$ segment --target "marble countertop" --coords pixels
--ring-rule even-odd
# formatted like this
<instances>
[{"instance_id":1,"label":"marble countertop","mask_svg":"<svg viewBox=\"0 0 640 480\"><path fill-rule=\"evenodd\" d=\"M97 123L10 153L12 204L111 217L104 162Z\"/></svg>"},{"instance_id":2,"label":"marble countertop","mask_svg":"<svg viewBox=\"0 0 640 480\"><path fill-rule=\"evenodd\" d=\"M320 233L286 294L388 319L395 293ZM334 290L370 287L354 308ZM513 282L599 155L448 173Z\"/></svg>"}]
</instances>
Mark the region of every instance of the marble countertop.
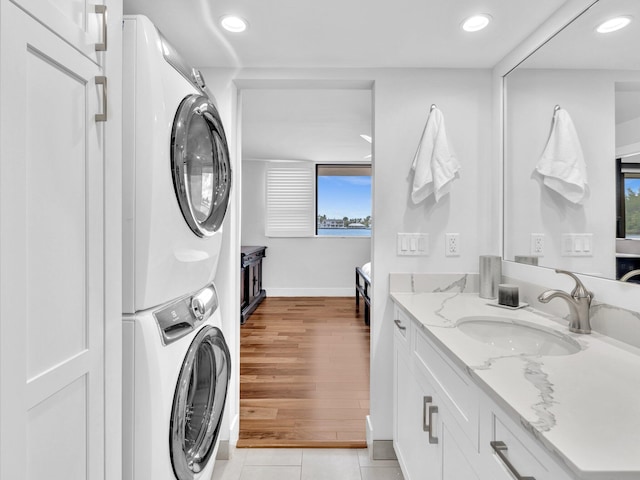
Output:
<instances>
[{"instance_id":1,"label":"marble countertop","mask_svg":"<svg viewBox=\"0 0 640 480\"><path fill-rule=\"evenodd\" d=\"M491 306L476 293L392 293L391 297L400 308L420 323L424 332L486 393L511 416L533 434L544 448L570 468L579 478L608 480L640 479L640 350L599 334L583 335L569 332L565 321L530 308L511 310ZM580 344L581 350L575 354L562 356L516 355L470 338L454 326L460 318L477 315L502 317L531 322L556 330L573 338Z\"/></svg>"}]
</instances>

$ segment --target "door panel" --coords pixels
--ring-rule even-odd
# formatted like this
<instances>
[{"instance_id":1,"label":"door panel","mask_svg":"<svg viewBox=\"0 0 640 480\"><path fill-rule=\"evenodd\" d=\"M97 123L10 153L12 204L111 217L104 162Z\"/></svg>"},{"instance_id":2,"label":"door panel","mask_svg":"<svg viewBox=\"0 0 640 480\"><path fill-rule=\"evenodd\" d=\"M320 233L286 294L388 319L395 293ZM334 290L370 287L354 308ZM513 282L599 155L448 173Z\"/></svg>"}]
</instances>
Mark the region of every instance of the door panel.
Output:
<instances>
[{"instance_id":1,"label":"door panel","mask_svg":"<svg viewBox=\"0 0 640 480\"><path fill-rule=\"evenodd\" d=\"M3 0L0 37L0 104L0 262L2 266L0 282L0 428L0 478L60 478L100 480L104 478L104 277L103 126L95 122L101 96L94 79L103 72L95 63L10 2Z\"/></svg>"},{"instance_id":2,"label":"door panel","mask_svg":"<svg viewBox=\"0 0 640 480\"><path fill-rule=\"evenodd\" d=\"M41 333L27 336L28 376L33 377L78 354L86 348L87 319L85 291L87 222L85 178L88 172L85 166L86 133L84 128L86 105L84 80L67 72L64 67L29 47L26 53L26 171L27 176L25 214L27 225L26 237L27 255L27 307L26 318L28 331ZM49 114L44 107L59 119L43 129L41 121ZM65 279L60 282L42 282L52 278Z\"/></svg>"},{"instance_id":3,"label":"door panel","mask_svg":"<svg viewBox=\"0 0 640 480\"><path fill-rule=\"evenodd\" d=\"M95 12L95 5L104 4L104 0L10 0L15 4L62 36L66 41L74 45L88 58L97 63L101 61L95 45L103 42L103 35L102 26L105 19L103 15Z\"/></svg>"}]
</instances>

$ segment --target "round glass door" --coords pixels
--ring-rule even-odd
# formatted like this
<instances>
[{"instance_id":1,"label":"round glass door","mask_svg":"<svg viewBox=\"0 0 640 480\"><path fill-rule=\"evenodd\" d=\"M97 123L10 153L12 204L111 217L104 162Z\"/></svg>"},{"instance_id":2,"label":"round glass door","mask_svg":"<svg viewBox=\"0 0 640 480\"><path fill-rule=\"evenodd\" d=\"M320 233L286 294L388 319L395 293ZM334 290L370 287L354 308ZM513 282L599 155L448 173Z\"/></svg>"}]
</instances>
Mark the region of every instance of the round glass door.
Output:
<instances>
[{"instance_id":1,"label":"round glass door","mask_svg":"<svg viewBox=\"0 0 640 480\"><path fill-rule=\"evenodd\" d=\"M207 326L200 330L191 344L183 363L174 397L170 428L170 451L174 472L178 480L192 480L196 474L202 471L212 455L219 432L230 378L230 354L222 332L217 327Z\"/></svg>"},{"instance_id":2,"label":"round glass door","mask_svg":"<svg viewBox=\"0 0 640 480\"><path fill-rule=\"evenodd\" d=\"M190 95L183 100L176 115L172 132L171 159L174 187L182 213L188 225L195 234L201 237L213 235L221 226L228 206L231 184L231 172L228 147L224 130L217 109L207 97L202 95Z\"/></svg>"}]
</instances>

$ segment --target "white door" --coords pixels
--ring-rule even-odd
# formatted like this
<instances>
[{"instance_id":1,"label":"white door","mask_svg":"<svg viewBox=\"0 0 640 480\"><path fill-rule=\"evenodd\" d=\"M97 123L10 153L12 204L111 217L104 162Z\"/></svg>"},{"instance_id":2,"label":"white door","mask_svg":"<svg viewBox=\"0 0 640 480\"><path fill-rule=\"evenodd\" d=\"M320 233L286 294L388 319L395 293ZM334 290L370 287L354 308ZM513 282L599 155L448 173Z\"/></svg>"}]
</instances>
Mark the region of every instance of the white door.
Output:
<instances>
[{"instance_id":1,"label":"white door","mask_svg":"<svg viewBox=\"0 0 640 480\"><path fill-rule=\"evenodd\" d=\"M7 0L1 0L0 9L0 265L0 479L104 479L105 426L104 415L104 204L103 200L104 126L94 118L102 109L102 87L96 84L96 77L102 75L102 70L94 61Z\"/></svg>"}]
</instances>

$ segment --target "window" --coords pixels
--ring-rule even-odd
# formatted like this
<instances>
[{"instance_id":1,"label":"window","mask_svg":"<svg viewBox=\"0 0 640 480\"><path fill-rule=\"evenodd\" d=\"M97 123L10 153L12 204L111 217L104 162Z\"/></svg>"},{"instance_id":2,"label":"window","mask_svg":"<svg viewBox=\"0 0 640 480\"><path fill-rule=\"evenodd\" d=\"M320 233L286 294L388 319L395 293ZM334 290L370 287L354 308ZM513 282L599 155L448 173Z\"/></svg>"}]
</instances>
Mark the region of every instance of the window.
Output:
<instances>
[{"instance_id":1,"label":"window","mask_svg":"<svg viewBox=\"0 0 640 480\"><path fill-rule=\"evenodd\" d=\"M636 238L640 239L640 163L624 163L619 159L617 160L618 180L617 187L618 193L618 206L617 238Z\"/></svg>"},{"instance_id":2,"label":"window","mask_svg":"<svg viewBox=\"0 0 640 480\"><path fill-rule=\"evenodd\" d=\"M313 212L314 208L314 166L309 162L270 162L266 175L266 214L265 235L269 237L298 237L313 236L314 232Z\"/></svg>"},{"instance_id":3,"label":"window","mask_svg":"<svg viewBox=\"0 0 640 480\"><path fill-rule=\"evenodd\" d=\"M371 210L371 165L317 165L316 170L316 235L321 236L370 236L372 223Z\"/></svg>"}]
</instances>

